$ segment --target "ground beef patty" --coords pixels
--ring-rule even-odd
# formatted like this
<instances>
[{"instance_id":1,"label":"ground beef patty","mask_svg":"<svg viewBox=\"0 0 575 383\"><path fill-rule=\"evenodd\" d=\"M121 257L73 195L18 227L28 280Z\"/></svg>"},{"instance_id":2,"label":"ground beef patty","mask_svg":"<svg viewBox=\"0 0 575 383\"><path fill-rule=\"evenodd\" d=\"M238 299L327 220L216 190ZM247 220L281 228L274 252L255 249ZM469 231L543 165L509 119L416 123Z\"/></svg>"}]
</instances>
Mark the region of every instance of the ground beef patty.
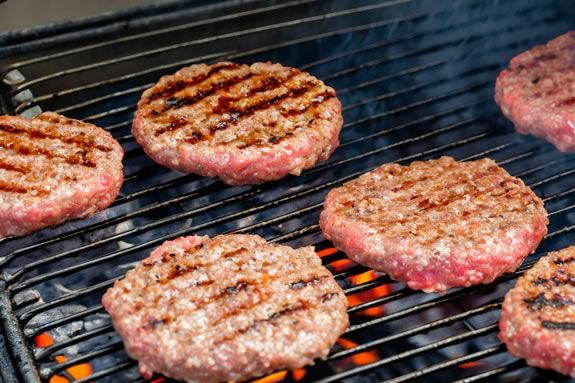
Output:
<instances>
[{"instance_id":1,"label":"ground beef patty","mask_svg":"<svg viewBox=\"0 0 575 383\"><path fill-rule=\"evenodd\" d=\"M60 224L71 219L86 217L107 207L116 198L123 181L122 163L123 151L119 143L107 132L93 125L64 117L54 113L43 113L33 119L11 116L0 116L0 237L25 235L39 229Z\"/></svg>"},{"instance_id":2,"label":"ground beef patty","mask_svg":"<svg viewBox=\"0 0 575 383\"><path fill-rule=\"evenodd\" d=\"M516 286L508 292L504 300L500 325L500 339L506 344L509 351L514 355L526 359L528 364L544 368L550 368L565 374L575 377L575 246L560 251L551 253L539 260L536 265L518 280Z\"/></svg>"},{"instance_id":3,"label":"ground beef patty","mask_svg":"<svg viewBox=\"0 0 575 383\"><path fill-rule=\"evenodd\" d=\"M548 220L542 202L521 180L511 176L490 159L468 162L458 162L448 156L437 160L415 162L408 166L386 164L329 192L320 219L320 225L325 236L354 261L387 273L394 279L407 283L409 287L429 292L446 290L450 287L489 283L502 273L514 270L528 254L532 252L546 233Z\"/></svg>"},{"instance_id":4,"label":"ground beef patty","mask_svg":"<svg viewBox=\"0 0 575 383\"><path fill-rule=\"evenodd\" d=\"M270 373L275 370L297 368L312 363L315 358L325 358L338 337L348 325L346 297L328 270L321 265L321 261L312 247L296 249L266 242L263 238L253 235L221 235L213 238L193 236L180 238L163 244L105 294L103 301L104 306L111 315L114 326L122 337L128 354L139 361L141 373L147 378L155 372L189 382L238 381Z\"/></svg>"},{"instance_id":5,"label":"ground beef patty","mask_svg":"<svg viewBox=\"0 0 575 383\"><path fill-rule=\"evenodd\" d=\"M339 144L339 133L342 126L341 105L335 95L335 91L314 77L296 69L269 63L256 63L251 66L227 62L210 65L201 64L184 68L172 75L163 77L157 84L143 93L133 123L132 132L149 156L162 165L180 171L221 178L225 182L232 185L255 184L279 179L289 174L298 175L305 169L312 167L319 161L327 159Z\"/></svg>"},{"instance_id":6,"label":"ground beef patty","mask_svg":"<svg viewBox=\"0 0 575 383\"><path fill-rule=\"evenodd\" d=\"M501 108L504 115L514 123L518 132L525 134L529 133L547 140L552 143L561 151L575 151L575 30L553 40L544 45L537 46L517 56L511 60L509 67L500 74L496 82L495 100Z\"/></svg>"}]
</instances>

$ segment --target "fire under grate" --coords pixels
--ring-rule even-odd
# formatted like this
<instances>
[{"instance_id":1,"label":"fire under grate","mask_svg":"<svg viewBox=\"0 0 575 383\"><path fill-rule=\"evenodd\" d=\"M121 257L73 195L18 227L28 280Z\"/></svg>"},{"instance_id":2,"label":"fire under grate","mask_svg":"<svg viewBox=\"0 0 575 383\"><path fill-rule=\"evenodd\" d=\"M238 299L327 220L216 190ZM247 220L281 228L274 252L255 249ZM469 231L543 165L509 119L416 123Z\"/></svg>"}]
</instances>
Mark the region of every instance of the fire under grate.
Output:
<instances>
[{"instance_id":1,"label":"fire under grate","mask_svg":"<svg viewBox=\"0 0 575 383\"><path fill-rule=\"evenodd\" d=\"M53 26L0 35L1 106L6 112L31 116L48 109L107 128L121 143L126 151L124 187L112 207L87 220L76 221L23 238L4 239L0 243L0 382L142 382L134 362L128 358L99 301L104 291L162 241L189 234L253 233L294 246L314 245L349 297L351 327L343 334L327 360L297 371L283 371L264 378L259 382L394 382L419 381L566 382L570 380L548 371L531 368L508 354L496 335L502 297L518 276L544 253L570 245L575 238L575 156L563 154L539 139L517 135L493 102L493 84L498 73L515 54L569 30L575 19L575 7L567 1L400 0L382 1L191 1L179 0ZM423 294L350 261L321 236L317 222L323 199L330 189L384 163L431 159L445 154L467 161L488 156L530 185L544 201L551 219L548 236L518 271L485 286L451 290L445 295ZM345 111L340 147L329 160L297 177L257 186L229 187L216 180L176 173L151 162L130 136L131 117L141 92L161 77L189 64L222 60L279 62L308 71L336 89ZM155 383L168 380L157 376Z\"/></svg>"}]
</instances>

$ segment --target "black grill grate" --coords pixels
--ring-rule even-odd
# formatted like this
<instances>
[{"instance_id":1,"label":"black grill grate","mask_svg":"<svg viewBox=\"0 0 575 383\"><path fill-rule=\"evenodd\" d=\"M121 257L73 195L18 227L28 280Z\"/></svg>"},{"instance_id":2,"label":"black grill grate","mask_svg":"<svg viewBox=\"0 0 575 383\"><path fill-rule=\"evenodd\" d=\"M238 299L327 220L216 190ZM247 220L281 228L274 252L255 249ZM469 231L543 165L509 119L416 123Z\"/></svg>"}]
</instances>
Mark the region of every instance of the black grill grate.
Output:
<instances>
[{"instance_id":1,"label":"black grill grate","mask_svg":"<svg viewBox=\"0 0 575 383\"><path fill-rule=\"evenodd\" d=\"M31 115L50 109L106 127L118 138L126 150L125 185L112 207L87 220L77 221L23 238L0 241L0 316L4 337L0 337L0 379L49 382L56 374L80 382L142 381L99 304L104 290L162 241L191 233L215 235L226 232L250 232L295 246L314 244L354 304L349 309L351 325L328 359L302 371L277 374L266 381L344 382L367 381L403 382L408 381L568 381L552 373L529 368L506 353L496 337L501 298L518 276L546 251L567 246L572 241L575 224L575 159L538 140L515 134L510 124L502 118L492 100L494 78L513 55L570 29L575 12L567 1L474 1L436 2L431 0L353 1L204 2L183 0L70 24L3 36L0 57L3 70L2 104L7 112ZM442 155L468 160L488 156L525 181L544 199L551 218L549 233L536 254L528 258L520 270L486 286L455 290L441 296L415 292L350 261L322 238L317 222L326 191L387 161L406 163ZM216 180L175 173L154 164L133 141L129 131L133 109L141 92L159 78L189 63L224 60L275 61L305 69L334 87L343 103L345 124L341 137L342 144L331 159L297 177L259 186L228 187ZM88 362L93 374L79 378L70 367ZM48 333L55 343L37 348L37 336Z\"/></svg>"}]
</instances>

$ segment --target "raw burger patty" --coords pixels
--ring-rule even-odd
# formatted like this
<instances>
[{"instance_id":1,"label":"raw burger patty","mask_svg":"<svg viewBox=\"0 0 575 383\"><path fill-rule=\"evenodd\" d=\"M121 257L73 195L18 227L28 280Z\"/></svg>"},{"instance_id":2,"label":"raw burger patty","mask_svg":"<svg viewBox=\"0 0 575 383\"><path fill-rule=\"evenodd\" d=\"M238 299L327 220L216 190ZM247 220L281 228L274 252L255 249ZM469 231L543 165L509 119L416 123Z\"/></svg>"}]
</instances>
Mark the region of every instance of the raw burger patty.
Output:
<instances>
[{"instance_id":1,"label":"raw burger patty","mask_svg":"<svg viewBox=\"0 0 575 383\"><path fill-rule=\"evenodd\" d=\"M500 74L496 82L495 100L501 108L504 115L514 123L519 133L530 134L543 138L555 145L560 151L575 151L575 30L553 40L544 45L537 46L517 56L511 60L509 67Z\"/></svg>"},{"instance_id":2,"label":"raw burger patty","mask_svg":"<svg viewBox=\"0 0 575 383\"><path fill-rule=\"evenodd\" d=\"M184 68L172 75L163 77L157 84L143 93L133 122L132 133L148 155L161 165L183 172L218 178L231 185L254 184L280 179L289 174L298 175L304 170L329 157L339 144L339 133L342 126L341 105L332 89L314 77L296 69L269 63L256 63L251 66L227 62L210 65L201 64Z\"/></svg>"},{"instance_id":3,"label":"raw burger patty","mask_svg":"<svg viewBox=\"0 0 575 383\"><path fill-rule=\"evenodd\" d=\"M11 116L0 116L0 237L25 235L40 229L60 224L71 219L87 217L109 206L116 197L123 182L122 162L123 151L119 143L106 131L93 125L64 117L54 113L43 113L33 119Z\"/></svg>"},{"instance_id":4,"label":"raw burger patty","mask_svg":"<svg viewBox=\"0 0 575 383\"><path fill-rule=\"evenodd\" d=\"M263 238L253 235L221 235L213 238L193 236L180 238L163 244L105 294L103 304L112 317L114 326L121 336L130 356L138 360L141 374L148 378L154 373L161 373L169 377L190 382L239 381L271 373L276 370L297 368L313 363L314 358L325 358L338 337L348 327L347 300L339 286L311 247L296 249L266 242Z\"/></svg>"},{"instance_id":5,"label":"raw burger patty","mask_svg":"<svg viewBox=\"0 0 575 383\"><path fill-rule=\"evenodd\" d=\"M490 159L468 162L458 162L448 156L437 160L415 162L408 166L386 164L329 192L320 219L320 225L325 236L354 261L385 273L415 289L440 292L452 287L491 282L500 274L514 270L536 247L547 231L548 219L541 200L519 179L511 176Z\"/></svg>"},{"instance_id":6,"label":"raw burger patty","mask_svg":"<svg viewBox=\"0 0 575 383\"><path fill-rule=\"evenodd\" d=\"M528 364L544 368L550 368L575 378L575 246L560 251L551 253L540 259L534 267L526 272L517 282L516 286L507 293L504 300L500 324L500 339L506 344L509 351L517 357L525 358Z\"/></svg>"}]
</instances>

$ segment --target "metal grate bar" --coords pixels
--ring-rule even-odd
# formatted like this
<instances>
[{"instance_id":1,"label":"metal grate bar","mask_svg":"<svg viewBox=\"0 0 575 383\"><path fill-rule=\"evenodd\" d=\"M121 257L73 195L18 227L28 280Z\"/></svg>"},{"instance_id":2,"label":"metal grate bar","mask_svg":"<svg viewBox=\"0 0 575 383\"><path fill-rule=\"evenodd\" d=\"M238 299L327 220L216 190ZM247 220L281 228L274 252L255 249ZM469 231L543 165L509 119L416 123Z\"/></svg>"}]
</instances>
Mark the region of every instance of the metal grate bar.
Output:
<instances>
[{"instance_id":1,"label":"metal grate bar","mask_svg":"<svg viewBox=\"0 0 575 383\"><path fill-rule=\"evenodd\" d=\"M401 163L447 154L466 161L489 155L544 196L554 228L540 245L541 252L571 239L575 224L569 213L574 210L571 159L528 137L512 136L511 124L504 124L492 100L493 80L505 58L555 34L563 17L558 7L523 2L487 7L483 1L463 0L450 8L438 8L427 0L407 0L366 5L343 10L345 0L327 10L315 0L283 2L273 15L264 11L277 5L247 10L244 21L256 13L263 17L239 32L231 23L207 38L200 34L189 40L176 34L171 42L154 46L171 53L177 47L191 48L160 61L156 49L130 47L116 59L107 52L95 63L84 59L88 53L134 41L188 31L218 18L210 18L111 40L16 63L32 73L43 73L18 85L40 95L16 107L21 112L32 106L74 113L106 125L126 148L127 167L125 192L114 203L108 219L100 218L50 238L0 240L11 252L0 261L3 276L7 277L6 307L0 314L16 312L12 318L24 348L32 346L34 337L47 331L67 331L67 325L95 321L91 329L36 351L30 366L47 381L56 374L67 376L67 368L90 362L95 372L81 381L128 381L138 374L108 322L98 296L127 268L164 240L191 233L256 232L271 241L332 247L322 236L317 220L325 192L390 160ZM333 82L343 100L346 122L339 151L328 161L302 175L276 183L250 187L226 188L221 183L194 176L181 176L153 165L127 131L136 95L150 85L151 78L189 62L265 56L276 58L301 48L301 52L333 42L343 45L327 55L300 56L289 63L306 70L312 68L319 78ZM454 367L451 379L468 382L491 379L524 366L503 355L503 345L492 347L502 292L542 254L534 254L514 273L506 274L490 285L459 289L440 296L423 295L349 260L340 251L321 258L351 298L349 312L352 323L345 336L359 345L333 352L326 362L308 370L305 380L338 381L361 374L372 377L382 372L391 373L393 383L425 378ZM474 370L456 370L459 363L497 356ZM373 352L381 360L355 364L354 355ZM248 40L259 31L265 31L265 42L254 49ZM88 77L98 69L115 73L105 81ZM210 42L218 42L211 49L221 51L195 58L193 47L208 52ZM58 72L45 74L60 58L69 59ZM387 354L386 346L398 343L397 355ZM322 25L320 35L302 28ZM219 41L239 42L229 51ZM68 360L59 365L53 356L63 354ZM416 372L414 365L424 360L423 368ZM217 22L232 22L232 14ZM97 274L103 264L107 273ZM151 65L144 69L144 57Z\"/></svg>"},{"instance_id":2,"label":"metal grate bar","mask_svg":"<svg viewBox=\"0 0 575 383\"><path fill-rule=\"evenodd\" d=\"M499 345L487 349L452 359L452 360L426 368L420 370L397 378L385 381L388 383L398 383L408 381L412 379L421 377L425 375L464 363L488 357L505 351L504 345ZM482 330L476 330L475 333L480 333ZM491 326L497 328L497 324Z\"/></svg>"},{"instance_id":3,"label":"metal grate bar","mask_svg":"<svg viewBox=\"0 0 575 383\"><path fill-rule=\"evenodd\" d=\"M100 312L104 311L102 306L98 305L82 311L76 313L50 322L44 325L36 327L32 330L28 329L25 329L24 334L30 339L40 334L50 330L72 322L76 320L80 320L90 315Z\"/></svg>"},{"instance_id":4,"label":"metal grate bar","mask_svg":"<svg viewBox=\"0 0 575 383\"><path fill-rule=\"evenodd\" d=\"M525 367L525 362L521 361L517 361L510 363L508 363L498 368L493 369L480 374L474 375L474 376L458 380L452 383L470 383L479 381L513 371L520 368Z\"/></svg>"},{"instance_id":5,"label":"metal grate bar","mask_svg":"<svg viewBox=\"0 0 575 383\"><path fill-rule=\"evenodd\" d=\"M246 16L251 16L276 10L278 10L316 2L320 0L300 0L282 4L275 5L268 7L263 7L243 12L239 12L211 18L205 20L197 21L176 26L156 30L129 36L118 38L100 43L83 46L78 48L60 52L49 55L36 57L32 59L15 63L7 67L10 69L17 69L26 66L64 57L83 52L124 42L132 41L138 39L146 39L157 35L181 31L199 26L211 24L215 22L230 20L238 21L236 19Z\"/></svg>"},{"instance_id":6,"label":"metal grate bar","mask_svg":"<svg viewBox=\"0 0 575 383\"><path fill-rule=\"evenodd\" d=\"M323 77L323 81L329 81L354 72L397 60L426 53L433 52L446 47L455 47L461 44L462 39L450 41L443 43L388 56L382 59L373 60L345 70ZM87 116L82 119L93 122L98 119L112 115L131 111L137 105L133 103L128 105L111 110ZM383 77L366 82L352 88L345 88L338 90L338 94L341 95L367 87L399 75L411 74L408 69L405 73L399 73ZM438 65L449 63L445 60L438 60L420 67L418 70L430 69ZM131 125L131 119L118 123L107 128L111 131ZM483 33L479 33L468 36L467 41L479 40L487 38ZM343 109L346 110L350 109L358 105L350 105ZM365 104L379 99L363 100ZM446 33L454 29L452 28L445 28ZM525 28L516 28L515 33ZM404 91L417 90L414 86L413 89L407 89ZM345 53L346 56L355 53L353 52ZM500 32L504 32L507 28L503 28ZM241 57L248 56L244 52ZM402 42L406 39L402 39L397 42ZM241 56L235 55L234 59ZM306 69L304 64L301 69ZM150 86L154 84L147 84L146 87ZM467 23L464 27L470 27ZM499 48L509 47L508 45ZM422 87L427 86L424 83Z\"/></svg>"},{"instance_id":7,"label":"metal grate bar","mask_svg":"<svg viewBox=\"0 0 575 383\"><path fill-rule=\"evenodd\" d=\"M395 130L403 129L416 123L445 115L442 113L437 113L439 114L424 117L424 118L404 125L389 129L370 135L369 138L377 137ZM437 98L429 99L416 103L413 107L422 105L459 94L468 92L471 88L463 88L463 89L443 95ZM147 193L154 192L162 189L164 185L155 186L146 190L131 194L121 199L123 201L132 199ZM38 247L46 245L61 238L56 238L58 239L45 241L19 250L12 255L7 257L6 262L16 254L26 252ZM445 114L458 111L461 109L475 105L475 102L448 111ZM167 201L166 204L176 203L185 200L187 196L182 196L181 200L176 199L172 201ZM330 164L320 167L321 170L334 166L339 165L339 163L332 165ZM136 211L131 213L130 217L143 212L141 211ZM158 204L155 208L163 207L167 205ZM345 141L342 146L349 145ZM96 224L97 228L101 227L101 224ZM147 211L148 207L141 210ZM176 181L170 181L170 185ZM155 207L150 206L149 209L153 209ZM387 113L392 113L395 111L390 111ZM87 230L90 228L85 228L83 230ZM193 198L191 194L189 198Z\"/></svg>"},{"instance_id":8,"label":"metal grate bar","mask_svg":"<svg viewBox=\"0 0 575 383\"><path fill-rule=\"evenodd\" d=\"M127 55L122 57L60 71L45 76L41 76L18 85L14 88L13 94L31 86L50 80L88 70L97 69L112 64L116 64L163 53L174 50L231 38L259 33L263 33L295 25L309 23L339 17L350 16L359 13L368 12L410 2L413 0L390 0L390 1L379 4L365 6L314 16L307 17L296 20L291 20L270 25L259 27L246 29L239 31L189 41L182 43L154 49L143 52Z\"/></svg>"},{"instance_id":9,"label":"metal grate bar","mask_svg":"<svg viewBox=\"0 0 575 383\"><path fill-rule=\"evenodd\" d=\"M407 330L403 331L369 342L364 343L355 347L334 353L329 356L327 360L329 361L346 357L365 351L392 341L412 336L450 325L459 321L475 315L480 314L500 308L501 304L499 303L492 303L486 305L447 317Z\"/></svg>"},{"instance_id":10,"label":"metal grate bar","mask_svg":"<svg viewBox=\"0 0 575 383\"><path fill-rule=\"evenodd\" d=\"M278 200L266 203L248 210L236 212L209 223L197 226L190 230L185 230L188 232L221 223L231 218L239 217L259 211L283 202L334 186L340 183L357 176L366 171L361 171L329 183L324 184L293 195L289 195ZM417 137L395 143L343 160L326 165L321 169L323 170L327 166L331 167L366 157L400 145L413 142L455 129L474 121L472 120L464 121L439 129L430 132ZM36 267L43 265L87 249L97 246L105 241L109 241L109 239L96 242L63 253L48 257L36 262L31 263L23 267L8 279L8 283L11 284L29 270ZM209 206L182 213L142 226L133 229L127 234L132 234L144 231L158 226L166 221L171 222L175 219L179 219L186 218L198 212L210 209L221 204L227 204L227 202L220 202ZM12 291L16 292L31 286L30 282L37 280L33 278L18 286L10 287ZM108 238L117 239L124 237L122 233ZM153 243L158 243L157 240Z\"/></svg>"},{"instance_id":11,"label":"metal grate bar","mask_svg":"<svg viewBox=\"0 0 575 383\"><path fill-rule=\"evenodd\" d=\"M335 382L348 377L356 375L393 362L408 358L412 358L428 351L434 350L487 334L497 328L497 323L482 328L453 336L444 339L418 348L400 353L380 360L376 362L351 369L316 381L318 383L322 383ZM422 369L410 374L405 375L393 380L388 381L395 383L415 378L424 374L436 371L436 369L432 370L431 367L427 369ZM453 359L454 360L433 367L440 366L442 369L451 365L456 365L471 360L479 358L478 352L461 358ZM501 346L497 346L497 350L504 348Z\"/></svg>"},{"instance_id":12,"label":"metal grate bar","mask_svg":"<svg viewBox=\"0 0 575 383\"><path fill-rule=\"evenodd\" d=\"M89 376L75 381L75 383L85 383L92 382L99 379L112 375L124 370L129 369L138 364L135 361L132 360L118 364L113 367L101 370Z\"/></svg>"},{"instance_id":13,"label":"metal grate bar","mask_svg":"<svg viewBox=\"0 0 575 383\"><path fill-rule=\"evenodd\" d=\"M33 308L18 317L22 323L27 323L32 317L40 313L75 300L78 298L100 291L111 286L117 280L121 277L117 277L82 289L80 289L63 295L58 298L48 302L43 303L33 307Z\"/></svg>"},{"instance_id":14,"label":"metal grate bar","mask_svg":"<svg viewBox=\"0 0 575 383\"><path fill-rule=\"evenodd\" d=\"M207 55L189 60L185 60L155 67L148 69L93 83L70 89L60 91L57 93L48 94L36 97L33 101L45 101L59 96L71 94L84 91L101 86L114 84L118 82L139 77L144 75L169 69L176 69L180 67L194 63L209 61L216 58L224 59L235 59L247 56L253 54L265 52L270 50L303 43L337 35L345 33L361 31L389 25L396 22L405 21L412 21L422 16L415 17L409 16L386 20L379 22L356 27L338 30L334 32L329 32L304 38L296 39L262 48L246 51L240 54L233 54L230 52L223 52Z\"/></svg>"},{"instance_id":15,"label":"metal grate bar","mask_svg":"<svg viewBox=\"0 0 575 383\"><path fill-rule=\"evenodd\" d=\"M36 336L42 332L46 331L46 328L42 327L43 328L37 329L29 334L30 337ZM77 315L73 315L71 320L67 320L64 318L61 319L59 325L69 323L73 320L79 319ZM407 294L412 294L414 291L407 289L400 294L393 297L397 298L405 296ZM94 309L97 311L101 309L101 306L97 306L87 310L87 315L92 314ZM416 307L414 310L419 311L424 309L429 306L422 307ZM350 328L350 331L354 331L361 328ZM463 292L465 295L471 292ZM380 322L373 322L374 325ZM347 273L346 276L350 276ZM460 296L456 295L456 298ZM360 269L363 271L364 269ZM335 276L338 277L338 275Z\"/></svg>"},{"instance_id":16,"label":"metal grate bar","mask_svg":"<svg viewBox=\"0 0 575 383\"><path fill-rule=\"evenodd\" d=\"M47 378L64 370L72 366L83 363L104 355L113 353L123 349L123 344L121 340L110 343L106 346L102 348L82 355L75 358L72 358L64 362L57 365L52 369L48 370L48 369L41 371L42 377Z\"/></svg>"},{"instance_id":17,"label":"metal grate bar","mask_svg":"<svg viewBox=\"0 0 575 383\"><path fill-rule=\"evenodd\" d=\"M115 330L112 325L107 325L84 333L73 338L53 344L53 345L43 349L42 348L40 352L36 353L35 358L37 361L41 361L45 360L56 352L63 349L86 340L105 334L111 333Z\"/></svg>"}]
</instances>

